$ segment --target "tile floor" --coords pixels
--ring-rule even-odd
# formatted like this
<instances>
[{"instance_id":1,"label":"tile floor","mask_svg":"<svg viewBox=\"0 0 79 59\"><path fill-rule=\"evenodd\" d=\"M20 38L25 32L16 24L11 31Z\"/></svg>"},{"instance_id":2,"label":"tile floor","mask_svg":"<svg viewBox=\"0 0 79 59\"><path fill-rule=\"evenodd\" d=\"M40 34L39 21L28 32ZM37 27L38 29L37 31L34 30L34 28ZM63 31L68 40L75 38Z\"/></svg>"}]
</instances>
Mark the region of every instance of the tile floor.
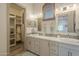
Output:
<instances>
[{"instance_id":1,"label":"tile floor","mask_svg":"<svg viewBox=\"0 0 79 59\"><path fill-rule=\"evenodd\" d=\"M36 55L30 52L26 51L22 52L21 52L15 55L16 56L36 56Z\"/></svg>"}]
</instances>

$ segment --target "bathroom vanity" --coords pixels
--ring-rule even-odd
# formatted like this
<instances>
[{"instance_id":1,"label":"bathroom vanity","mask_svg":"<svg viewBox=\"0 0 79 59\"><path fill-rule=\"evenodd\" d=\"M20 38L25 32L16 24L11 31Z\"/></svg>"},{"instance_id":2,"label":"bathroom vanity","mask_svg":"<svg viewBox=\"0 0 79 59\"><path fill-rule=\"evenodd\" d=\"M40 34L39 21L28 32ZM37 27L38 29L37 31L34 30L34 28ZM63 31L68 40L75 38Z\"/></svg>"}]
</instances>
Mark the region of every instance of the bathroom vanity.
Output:
<instances>
[{"instance_id":1,"label":"bathroom vanity","mask_svg":"<svg viewBox=\"0 0 79 59\"><path fill-rule=\"evenodd\" d=\"M60 7L58 8L56 4L45 4L42 9L43 13L43 18L41 24L42 22L42 30L40 32L46 33L50 33L54 34L53 36L46 34L48 35L44 35L34 34L26 35L25 44L25 49L30 51L38 55L43 56L79 56L79 32L78 29L79 27L77 26L79 22L78 23L79 16L78 16L79 14L78 9L72 10L74 9L74 5L70 5L70 6L65 5L64 7ZM76 33L78 36L74 35L76 34L70 34L72 33ZM58 32L63 33L65 34L59 34ZM57 32L56 36L54 33L54 32ZM79 8L78 5L77 7Z\"/></svg>"},{"instance_id":2,"label":"bathroom vanity","mask_svg":"<svg viewBox=\"0 0 79 59\"><path fill-rule=\"evenodd\" d=\"M43 56L79 56L79 40L77 39L70 38L56 37L52 37L41 35L37 35L31 34L33 35L27 35L25 41L25 49L30 51L38 55Z\"/></svg>"}]
</instances>

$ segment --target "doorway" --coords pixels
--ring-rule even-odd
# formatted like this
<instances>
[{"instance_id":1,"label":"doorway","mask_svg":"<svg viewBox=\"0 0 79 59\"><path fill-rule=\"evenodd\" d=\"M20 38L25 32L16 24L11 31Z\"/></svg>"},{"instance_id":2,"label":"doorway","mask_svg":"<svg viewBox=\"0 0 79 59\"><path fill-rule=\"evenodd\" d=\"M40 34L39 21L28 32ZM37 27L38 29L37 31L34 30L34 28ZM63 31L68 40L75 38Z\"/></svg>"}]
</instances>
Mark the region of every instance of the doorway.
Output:
<instances>
[{"instance_id":1,"label":"doorway","mask_svg":"<svg viewBox=\"0 0 79 59\"><path fill-rule=\"evenodd\" d=\"M9 26L8 30L9 38L9 55L14 55L20 52L23 52L24 50L24 41L25 33L24 35L25 31L24 28L25 30L24 16L25 9L22 7L16 4L12 3L10 4L8 4L9 13L8 11L9 15L9 20L8 24L9 22L8 28Z\"/></svg>"}]
</instances>

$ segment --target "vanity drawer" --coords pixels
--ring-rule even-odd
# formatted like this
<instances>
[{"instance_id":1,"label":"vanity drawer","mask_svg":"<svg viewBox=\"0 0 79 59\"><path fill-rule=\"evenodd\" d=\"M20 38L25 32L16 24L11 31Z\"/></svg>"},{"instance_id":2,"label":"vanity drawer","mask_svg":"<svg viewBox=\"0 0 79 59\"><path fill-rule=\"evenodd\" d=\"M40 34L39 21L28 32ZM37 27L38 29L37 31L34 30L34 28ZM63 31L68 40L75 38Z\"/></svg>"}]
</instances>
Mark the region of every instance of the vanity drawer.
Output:
<instances>
[{"instance_id":1,"label":"vanity drawer","mask_svg":"<svg viewBox=\"0 0 79 59\"><path fill-rule=\"evenodd\" d=\"M49 49L50 55L51 56L57 56L58 54L58 43L54 41L50 41L49 43L50 49L49 47L50 51Z\"/></svg>"},{"instance_id":2,"label":"vanity drawer","mask_svg":"<svg viewBox=\"0 0 79 59\"><path fill-rule=\"evenodd\" d=\"M35 48L35 53L39 55L40 55L40 43L38 38L35 38L34 45L35 45L34 50Z\"/></svg>"},{"instance_id":3,"label":"vanity drawer","mask_svg":"<svg viewBox=\"0 0 79 59\"><path fill-rule=\"evenodd\" d=\"M50 46L57 46L58 44L58 43L54 41L50 41L49 45L50 43Z\"/></svg>"},{"instance_id":4,"label":"vanity drawer","mask_svg":"<svg viewBox=\"0 0 79 59\"><path fill-rule=\"evenodd\" d=\"M55 46L50 46L51 51L52 50L55 50L59 47Z\"/></svg>"}]
</instances>

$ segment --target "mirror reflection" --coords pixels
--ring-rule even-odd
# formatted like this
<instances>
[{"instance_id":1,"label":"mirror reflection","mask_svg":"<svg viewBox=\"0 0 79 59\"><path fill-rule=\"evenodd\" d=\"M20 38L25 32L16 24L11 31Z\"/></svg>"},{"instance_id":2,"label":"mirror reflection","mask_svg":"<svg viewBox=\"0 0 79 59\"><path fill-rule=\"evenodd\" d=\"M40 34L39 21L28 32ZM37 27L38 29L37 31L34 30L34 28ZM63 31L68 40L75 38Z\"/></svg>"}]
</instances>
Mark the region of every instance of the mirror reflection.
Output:
<instances>
[{"instance_id":1,"label":"mirror reflection","mask_svg":"<svg viewBox=\"0 0 79 59\"><path fill-rule=\"evenodd\" d=\"M64 3L56 3L56 4L44 4L44 7L43 7L43 18L44 20L43 20L43 31L47 33L49 32L51 33L51 28L50 27L52 27L53 31L52 32L63 32L64 33L70 32L70 33L78 33L79 31L78 31L79 30L78 24L79 25L79 21L78 21L79 17L78 16L79 14L78 14L79 12L78 12L79 7L78 4L71 4L71 3L66 3L64 4ZM54 15L52 17L49 17L49 12L45 10L53 11L51 12L51 16L52 14ZM47 22L50 27L48 27L46 26ZM44 15L48 13L48 16ZM47 27L48 30L46 30L46 27ZM50 7L49 5L51 5ZM50 23L51 20L51 23ZM52 8L52 9L51 9ZM55 17L54 16L55 16ZM53 17L54 17L54 18ZM47 19L46 18L47 18ZM46 20L45 19L46 19ZM51 26L52 25L52 26ZM53 26L54 26L54 27ZM44 29L45 28L45 29ZM49 28L49 29L48 28Z\"/></svg>"}]
</instances>

